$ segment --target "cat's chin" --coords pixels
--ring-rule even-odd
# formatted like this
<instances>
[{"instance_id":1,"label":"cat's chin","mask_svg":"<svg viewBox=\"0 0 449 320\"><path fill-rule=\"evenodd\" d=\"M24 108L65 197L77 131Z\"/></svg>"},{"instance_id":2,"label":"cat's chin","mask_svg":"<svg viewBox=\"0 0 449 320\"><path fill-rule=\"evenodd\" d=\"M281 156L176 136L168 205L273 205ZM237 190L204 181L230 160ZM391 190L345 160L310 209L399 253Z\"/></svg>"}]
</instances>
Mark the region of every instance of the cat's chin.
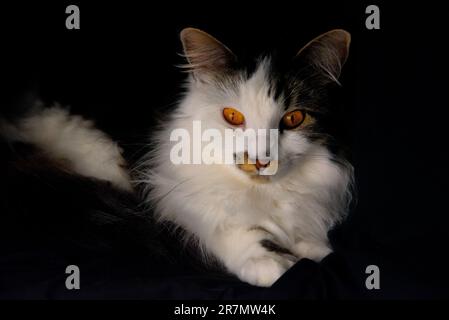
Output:
<instances>
[{"instance_id":1,"label":"cat's chin","mask_svg":"<svg viewBox=\"0 0 449 320\"><path fill-rule=\"evenodd\" d=\"M250 181L257 184L263 184L270 183L272 181L270 177L270 176L259 175L249 176Z\"/></svg>"}]
</instances>

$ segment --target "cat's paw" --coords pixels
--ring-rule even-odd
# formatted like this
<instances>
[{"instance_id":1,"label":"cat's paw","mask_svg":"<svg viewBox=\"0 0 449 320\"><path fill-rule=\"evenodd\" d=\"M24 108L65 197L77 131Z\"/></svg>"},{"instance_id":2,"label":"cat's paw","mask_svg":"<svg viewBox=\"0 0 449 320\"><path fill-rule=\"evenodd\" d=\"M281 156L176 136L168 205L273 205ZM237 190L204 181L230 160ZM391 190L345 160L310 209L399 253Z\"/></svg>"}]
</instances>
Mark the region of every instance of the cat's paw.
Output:
<instances>
[{"instance_id":1,"label":"cat's paw","mask_svg":"<svg viewBox=\"0 0 449 320\"><path fill-rule=\"evenodd\" d=\"M257 257L251 258L247 260L239 270L238 275L241 280L253 285L267 287L271 285L294 263L290 261L279 256L274 256L266 255L268 256Z\"/></svg>"},{"instance_id":2,"label":"cat's paw","mask_svg":"<svg viewBox=\"0 0 449 320\"><path fill-rule=\"evenodd\" d=\"M310 242L306 241L301 241L296 243L293 250L296 255L302 258L307 258L314 261L318 262L322 260L322 259L333 251L326 245L321 243Z\"/></svg>"}]
</instances>

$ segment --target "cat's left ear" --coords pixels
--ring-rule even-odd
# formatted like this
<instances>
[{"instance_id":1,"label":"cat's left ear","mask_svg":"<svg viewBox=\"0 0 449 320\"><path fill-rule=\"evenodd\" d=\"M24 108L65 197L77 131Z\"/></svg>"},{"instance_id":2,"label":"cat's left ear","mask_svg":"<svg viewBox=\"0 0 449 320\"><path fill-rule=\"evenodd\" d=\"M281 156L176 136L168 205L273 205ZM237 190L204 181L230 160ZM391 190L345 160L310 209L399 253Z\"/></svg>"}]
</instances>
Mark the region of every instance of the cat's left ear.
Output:
<instances>
[{"instance_id":1,"label":"cat's left ear","mask_svg":"<svg viewBox=\"0 0 449 320\"><path fill-rule=\"evenodd\" d=\"M340 29L336 29L325 33L317 37L304 46L296 55L296 59L303 59L317 71L322 75L325 82L337 82L341 72L342 68L346 61L348 56L351 39L351 35L347 31Z\"/></svg>"},{"instance_id":2,"label":"cat's left ear","mask_svg":"<svg viewBox=\"0 0 449 320\"><path fill-rule=\"evenodd\" d=\"M232 51L214 37L201 30L193 28L186 28L181 31L180 36L184 51L185 57L187 58L188 64L186 67L198 75L211 75L223 72L230 68L235 61L236 58Z\"/></svg>"}]
</instances>

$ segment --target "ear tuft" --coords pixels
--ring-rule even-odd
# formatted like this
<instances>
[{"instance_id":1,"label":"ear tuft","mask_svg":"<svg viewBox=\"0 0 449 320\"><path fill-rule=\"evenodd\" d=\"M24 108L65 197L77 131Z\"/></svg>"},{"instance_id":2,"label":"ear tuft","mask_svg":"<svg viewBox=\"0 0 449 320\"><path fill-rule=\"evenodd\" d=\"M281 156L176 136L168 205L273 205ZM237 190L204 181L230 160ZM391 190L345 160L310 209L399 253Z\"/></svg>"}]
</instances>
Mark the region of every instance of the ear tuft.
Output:
<instances>
[{"instance_id":1,"label":"ear tuft","mask_svg":"<svg viewBox=\"0 0 449 320\"><path fill-rule=\"evenodd\" d=\"M185 56L188 62L187 68L195 72L211 72L222 71L230 67L235 60L235 56L228 48L215 38L203 31L193 28L186 28L181 31L180 36L184 51Z\"/></svg>"},{"instance_id":2,"label":"ear tuft","mask_svg":"<svg viewBox=\"0 0 449 320\"><path fill-rule=\"evenodd\" d=\"M336 29L325 33L317 37L304 46L297 54L297 57L305 58L307 62L324 74L329 79L338 83L338 79L340 75L342 68L348 57L351 39L351 35L347 31L340 29Z\"/></svg>"}]
</instances>

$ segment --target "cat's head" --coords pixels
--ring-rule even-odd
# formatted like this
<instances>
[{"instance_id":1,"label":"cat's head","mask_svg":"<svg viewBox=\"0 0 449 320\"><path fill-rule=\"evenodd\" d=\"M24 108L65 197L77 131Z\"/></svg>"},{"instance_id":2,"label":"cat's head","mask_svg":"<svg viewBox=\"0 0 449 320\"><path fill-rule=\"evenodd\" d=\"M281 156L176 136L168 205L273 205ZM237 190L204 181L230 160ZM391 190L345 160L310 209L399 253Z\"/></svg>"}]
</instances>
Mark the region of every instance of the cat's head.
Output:
<instances>
[{"instance_id":1,"label":"cat's head","mask_svg":"<svg viewBox=\"0 0 449 320\"><path fill-rule=\"evenodd\" d=\"M262 174L267 181L277 177L288 175L290 170L296 167L308 156L320 157L320 150L326 150L328 137L321 122L328 112L327 93L329 88L336 85L349 51L350 34L343 30L332 30L317 37L304 46L289 63L280 63L271 56L267 55L259 57L250 69L243 65L232 51L212 36L198 29L188 28L181 31L181 39L187 63L185 67L190 72L186 96L180 110L185 119L201 121L202 130L215 129L222 133L227 129L239 134L252 130L256 135L256 140L260 138L258 129L276 129L278 133L277 139L276 154L259 161L257 153L247 144L238 146L234 145L234 157L241 163L228 166L232 172L258 182ZM263 148L268 149L276 138L267 136L262 138L267 142ZM248 143L257 143L248 135ZM268 150L259 150L259 154L267 154ZM224 146L220 156L227 151Z\"/></svg>"}]
</instances>

